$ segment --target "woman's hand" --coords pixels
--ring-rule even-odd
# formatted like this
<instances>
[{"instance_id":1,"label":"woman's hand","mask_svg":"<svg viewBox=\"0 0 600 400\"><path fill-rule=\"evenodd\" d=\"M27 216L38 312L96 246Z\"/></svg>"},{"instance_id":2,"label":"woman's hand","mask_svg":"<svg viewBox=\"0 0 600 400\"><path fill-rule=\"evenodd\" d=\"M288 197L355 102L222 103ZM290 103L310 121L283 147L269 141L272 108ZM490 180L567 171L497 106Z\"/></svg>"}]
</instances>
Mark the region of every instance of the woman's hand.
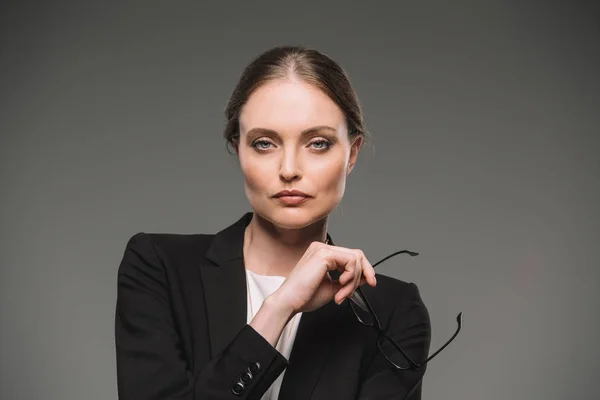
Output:
<instances>
[{"instance_id":1,"label":"woman's hand","mask_svg":"<svg viewBox=\"0 0 600 400\"><path fill-rule=\"evenodd\" d=\"M346 298L351 296L358 286L367 283L372 286L376 286L375 271L364 255L362 251L324 244L319 242L313 242L308 248L280 288L265 299L262 305L250 323L253 328L275 347L285 326L294 315L300 312L309 312L318 309L332 300L339 304ZM342 272L337 281L333 282L327 272L337 270Z\"/></svg>"},{"instance_id":2,"label":"woman's hand","mask_svg":"<svg viewBox=\"0 0 600 400\"><path fill-rule=\"evenodd\" d=\"M300 312L308 312L316 310L332 300L339 304L352 295L358 286L367 283L371 286L376 286L375 271L361 250L329 245L318 242L313 242L306 251L282 285L272 296L281 307L291 310L292 314ZM341 272L338 281L333 282L327 272L337 270Z\"/></svg>"}]
</instances>

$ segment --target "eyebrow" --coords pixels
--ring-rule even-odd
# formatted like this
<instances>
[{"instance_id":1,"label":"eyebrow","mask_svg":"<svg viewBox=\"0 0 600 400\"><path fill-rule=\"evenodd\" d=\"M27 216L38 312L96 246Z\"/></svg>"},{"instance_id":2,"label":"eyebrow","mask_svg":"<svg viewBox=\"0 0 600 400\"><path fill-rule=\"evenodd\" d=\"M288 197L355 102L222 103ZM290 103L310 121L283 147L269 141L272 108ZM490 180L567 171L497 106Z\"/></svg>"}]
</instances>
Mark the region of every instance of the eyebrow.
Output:
<instances>
[{"instance_id":1,"label":"eyebrow","mask_svg":"<svg viewBox=\"0 0 600 400\"><path fill-rule=\"evenodd\" d=\"M324 125L317 126L306 129L301 132L301 137L311 133L324 130L328 130L333 132L337 132L337 130L330 126ZM253 128L248 131L246 135L261 134L265 134L278 135L277 131L265 128L256 127L258 128Z\"/></svg>"}]
</instances>

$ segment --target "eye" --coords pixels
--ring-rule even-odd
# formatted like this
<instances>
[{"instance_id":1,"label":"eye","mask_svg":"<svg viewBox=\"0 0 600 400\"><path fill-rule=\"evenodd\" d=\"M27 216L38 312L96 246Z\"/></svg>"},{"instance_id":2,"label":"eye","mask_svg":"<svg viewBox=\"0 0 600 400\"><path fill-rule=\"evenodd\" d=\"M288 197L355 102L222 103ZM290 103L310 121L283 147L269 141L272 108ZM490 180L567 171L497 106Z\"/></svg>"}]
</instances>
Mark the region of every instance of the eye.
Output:
<instances>
[{"instance_id":1,"label":"eye","mask_svg":"<svg viewBox=\"0 0 600 400\"><path fill-rule=\"evenodd\" d=\"M264 151L269 150L269 149L272 144L270 141L263 139L258 139L251 144L252 147L259 151Z\"/></svg>"},{"instance_id":2,"label":"eye","mask_svg":"<svg viewBox=\"0 0 600 400\"><path fill-rule=\"evenodd\" d=\"M329 149L330 146L331 148L331 142L325 139L318 139L309 143L309 145L313 147L312 148L316 150L323 151Z\"/></svg>"}]
</instances>

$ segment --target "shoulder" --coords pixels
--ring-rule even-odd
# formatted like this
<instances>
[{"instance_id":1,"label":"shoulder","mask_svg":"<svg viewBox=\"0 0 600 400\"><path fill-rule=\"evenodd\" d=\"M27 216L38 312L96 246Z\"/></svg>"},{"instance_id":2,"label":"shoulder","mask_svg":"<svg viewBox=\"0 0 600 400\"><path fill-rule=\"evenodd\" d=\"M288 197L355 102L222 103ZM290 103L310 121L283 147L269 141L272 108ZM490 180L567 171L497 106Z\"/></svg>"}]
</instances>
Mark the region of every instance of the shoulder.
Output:
<instances>
[{"instance_id":1,"label":"shoulder","mask_svg":"<svg viewBox=\"0 0 600 400\"><path fill-rule=\"evenodd\" d=\"M126 244L126 248L137 248L152 249L156 251L171 253L171 252L186 251L199 248L208 247L215 235L213 234L203 234L199 233L195 234L165 233L143 232L137 232L128 238Z\"/></svg>"},{"instance_id":2,"label":"shoulder","mask_svg":"<svg viewBox=\"0 0 600 400\"><path fill-rule=\"evenodd\" d=\"M396 303L407 296L414 297L418 292L418 288L414 283L405 281L386 275L376 274L377 284L375 288L365 285L361 286L364 293L375 301L385 301L388 303Z\"/></svg>"},{"instance_id":3,"label":"shoulder","mask_svg":"<svg viewBox=\"0 0 600 400\"><path fill-rule=\"evenodd\" d=\"M156 267L161 266L164 268L174 265L179 265L189 263L197 263L203 258L215 235L213 234L191 234L169 233L141 232L137 232L127 239L123 256L123 261L133 259L144 261L144 264L150 264ZM122 268L126 268L127 263L122 263Z\"/></svg>"},{"instance_id":4,"label":"shoulder","mask_svg":"<svg viewBox=\"0 0 600 400\"><path fill-rule=\"evenodd\" d=\"M377 274L377 284L375 288L365 285L362 286L362 291L373 308L381 315L383 324L385 320L396 319L400 316L406 316L407 314L418 315L421 319L425 320L429 319L427 308L421 296L420 290L416 284L385 275Z\"/></svg>"}]
</instances>

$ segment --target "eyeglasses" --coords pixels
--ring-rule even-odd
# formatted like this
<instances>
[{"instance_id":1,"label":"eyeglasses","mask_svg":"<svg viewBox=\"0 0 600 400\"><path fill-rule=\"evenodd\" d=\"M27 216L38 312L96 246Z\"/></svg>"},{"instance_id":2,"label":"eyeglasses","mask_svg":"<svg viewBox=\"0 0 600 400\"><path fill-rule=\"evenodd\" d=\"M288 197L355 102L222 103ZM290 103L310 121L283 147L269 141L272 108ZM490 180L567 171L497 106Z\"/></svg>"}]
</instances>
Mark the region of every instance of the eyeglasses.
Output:
<instances>
[{"instance_id":1,"label":"eyeglasses","mask_svg":"<svg viewBox=\"0 0 600 400\"><path fill-rule=\"evenodd\" d=\"M438 354L452 342L461 330L462 322L462 311L457 316L457 329L450 339L435 352L424 361L416 362L407 354L395 340L382 329L380 322L378 318L363 292L360 286L351 297L349 303L351 308L358 321L365 326L372 327L377 331L379 336L377 344L380 352L397 370L417 370L426 364ZM414 257L420 253L405 250L395 252L372 265L375 267L390 258L399 254L408 254Z\"/></svg>"}]
</instances>

